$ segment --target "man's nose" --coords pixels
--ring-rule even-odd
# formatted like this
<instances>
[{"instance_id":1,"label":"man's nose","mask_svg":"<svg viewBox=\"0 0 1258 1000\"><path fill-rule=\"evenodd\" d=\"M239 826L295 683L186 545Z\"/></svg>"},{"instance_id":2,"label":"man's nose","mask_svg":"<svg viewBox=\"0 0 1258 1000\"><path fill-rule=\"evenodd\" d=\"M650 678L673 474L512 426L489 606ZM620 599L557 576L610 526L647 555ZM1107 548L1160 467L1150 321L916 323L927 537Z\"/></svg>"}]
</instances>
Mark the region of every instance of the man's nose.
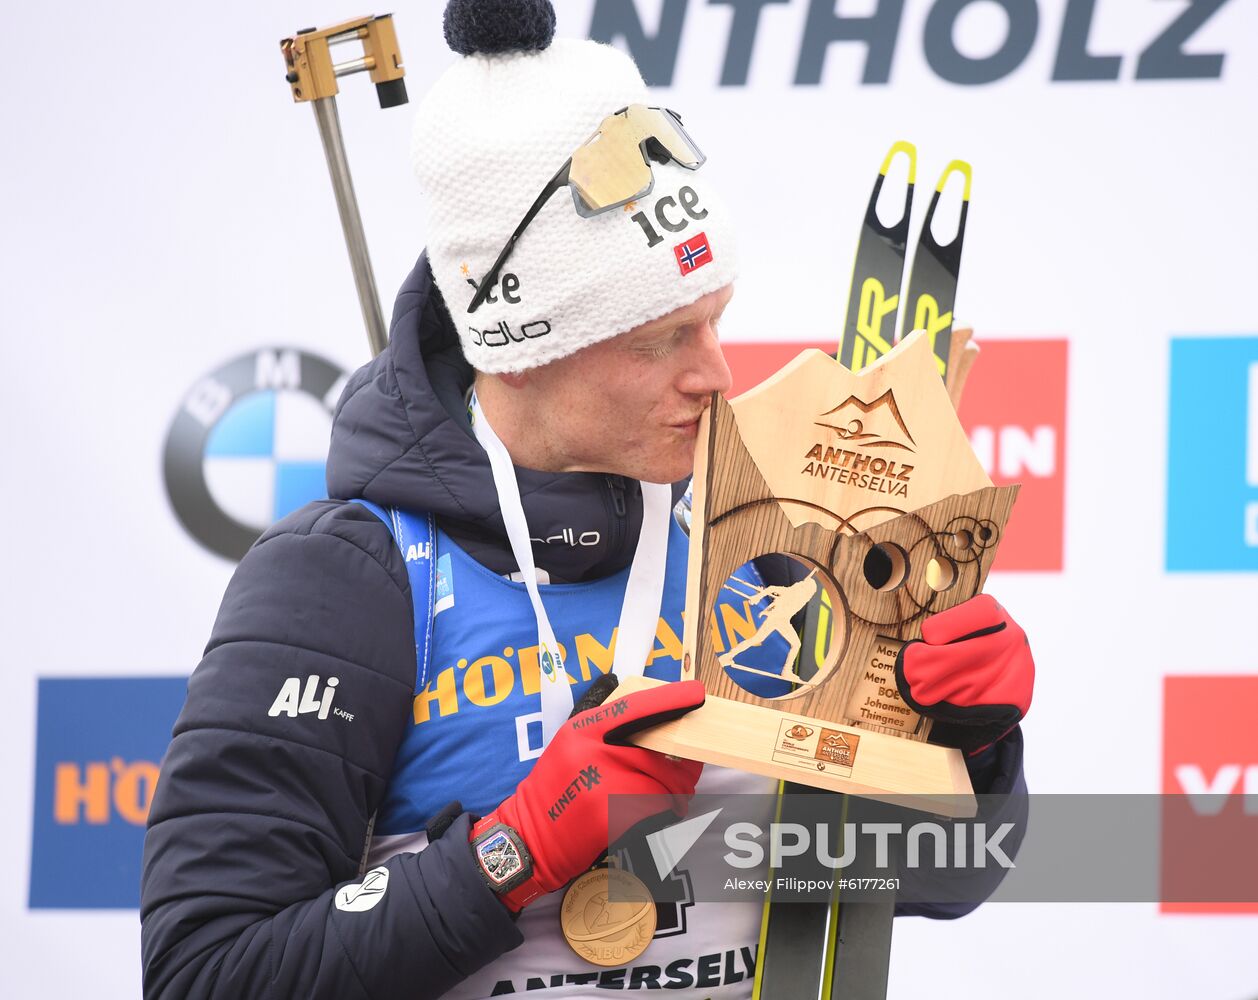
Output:
<instances>
[{"instance_id":1,"label":"man's nose","mask_svg":"<svg viewBox=\"0 0 1258 1000\"><path fill-rule=\"evenodd\" d=\"M678 388L684 393L708 396L713 392L728 393L732 386L732 376L721 347L716 327L710 321L696 332L693 351Z\"/></svg>"}]
</instances>

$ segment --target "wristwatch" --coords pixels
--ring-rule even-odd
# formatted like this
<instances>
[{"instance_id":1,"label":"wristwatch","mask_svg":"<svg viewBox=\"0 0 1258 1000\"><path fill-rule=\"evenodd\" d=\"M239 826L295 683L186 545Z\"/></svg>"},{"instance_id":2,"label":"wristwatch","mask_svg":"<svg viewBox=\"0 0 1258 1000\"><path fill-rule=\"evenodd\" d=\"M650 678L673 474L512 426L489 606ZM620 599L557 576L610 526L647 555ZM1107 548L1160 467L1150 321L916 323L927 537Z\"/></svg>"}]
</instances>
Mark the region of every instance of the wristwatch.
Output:
<instances>
[{"instance_id":1,"label":"wristwatch","mask_svg":"<svg viewBox=\"0 0 1258 1000\"><path fill-rule=\"evenodd\" d=\"M491 815L480 820L471 829L469 842L481 874L489 888L515 913L544 892L534 878L533 859L517 830Z\"/></svg>"}]
</instances>

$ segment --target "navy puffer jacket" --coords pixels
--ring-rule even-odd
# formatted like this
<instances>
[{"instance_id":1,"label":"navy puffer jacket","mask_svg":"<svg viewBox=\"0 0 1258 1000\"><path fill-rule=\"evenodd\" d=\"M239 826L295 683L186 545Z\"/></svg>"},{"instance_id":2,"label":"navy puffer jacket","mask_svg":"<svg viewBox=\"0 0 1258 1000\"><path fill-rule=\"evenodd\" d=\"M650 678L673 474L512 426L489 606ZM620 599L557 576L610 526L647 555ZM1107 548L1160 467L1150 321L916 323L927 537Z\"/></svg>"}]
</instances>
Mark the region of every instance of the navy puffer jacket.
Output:
<instances>
[{"instance_id":1,"label":"navy puffer jacket","mask_svg":"<svg viewBox=\"0 0 1258 1000\"><path fill-rule=\"evenodd\" d=\"M467 845L466 815L424 852L393 857L380 921L363 922L333 906L335 889L357 878L372 816L381 800L408 721L416 668L411 598L405 564L384 524L349 497L429 512L477 561L502 574L515 571L487 461L468 425L463 394L473 378L423 256L397 296L388 349L352 377L337 408L327 470L330 499L310 504L277 523L252 546L230 582L202 661L193 674L153 801L145 843L141 900L144 985L146 997L435 997L521 941L514 923L480 878ZM552 474L520 470L521 495L530 524L542 538L576 522L600 532L599 546L538 546L534 558L557 583L611 576L630 562L642 515L638 483L600 474ZM329 727L313 714L267 716L287 677L338 676L336 705L355 715L354 725Z\"/></svg>"}]
</instances>

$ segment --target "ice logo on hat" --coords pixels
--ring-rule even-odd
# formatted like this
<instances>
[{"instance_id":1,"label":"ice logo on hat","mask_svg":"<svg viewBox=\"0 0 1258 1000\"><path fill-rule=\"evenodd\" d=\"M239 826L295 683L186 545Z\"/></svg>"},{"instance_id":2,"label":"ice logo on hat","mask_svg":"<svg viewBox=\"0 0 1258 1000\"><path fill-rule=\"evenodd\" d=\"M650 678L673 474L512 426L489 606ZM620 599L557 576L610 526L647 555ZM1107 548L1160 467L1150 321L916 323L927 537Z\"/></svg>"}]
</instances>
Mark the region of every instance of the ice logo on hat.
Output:
<instances>
[{"instance_id":1,"label":"ice logo on hat","mask_svg":"<svg viewBox=\"0 0 1258 1000\"><path fill-rule=\"evenodd\" d=\"M177 518L192 537L215 553L231 560L239 560L261 533L275 521L312 500L326 496L325 466L334 408L347 377L334 363L297 349L268 347L233 359L197 381L186 394L172 422L164 450L165 487Z\"/></svg>"}]
</instances>

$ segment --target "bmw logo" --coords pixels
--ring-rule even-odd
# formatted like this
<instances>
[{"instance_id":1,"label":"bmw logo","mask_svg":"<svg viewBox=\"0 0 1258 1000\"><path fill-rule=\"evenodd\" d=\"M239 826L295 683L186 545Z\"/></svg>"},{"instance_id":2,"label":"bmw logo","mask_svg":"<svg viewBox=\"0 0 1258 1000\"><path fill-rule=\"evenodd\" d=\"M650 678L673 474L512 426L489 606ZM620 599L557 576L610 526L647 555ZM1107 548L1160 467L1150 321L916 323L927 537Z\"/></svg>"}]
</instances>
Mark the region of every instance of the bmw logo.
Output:
<instances>
[{"instance_id":1,"label":"bmw logo","mask_svg":"<svg viewBox=\"0 0 1258 1000\"><path fill-rule=\"evenodd\" d=\"M174 511L187 532L206 548L226 558L239 561L260 534L275 521L312 500L326 496L325 467L333 410L348 376L336 365L318 356L294 348L270 347L233 359L198 381L187 393L171 425L164 451L164 481Z\"/></svg>"}]
</instances>

